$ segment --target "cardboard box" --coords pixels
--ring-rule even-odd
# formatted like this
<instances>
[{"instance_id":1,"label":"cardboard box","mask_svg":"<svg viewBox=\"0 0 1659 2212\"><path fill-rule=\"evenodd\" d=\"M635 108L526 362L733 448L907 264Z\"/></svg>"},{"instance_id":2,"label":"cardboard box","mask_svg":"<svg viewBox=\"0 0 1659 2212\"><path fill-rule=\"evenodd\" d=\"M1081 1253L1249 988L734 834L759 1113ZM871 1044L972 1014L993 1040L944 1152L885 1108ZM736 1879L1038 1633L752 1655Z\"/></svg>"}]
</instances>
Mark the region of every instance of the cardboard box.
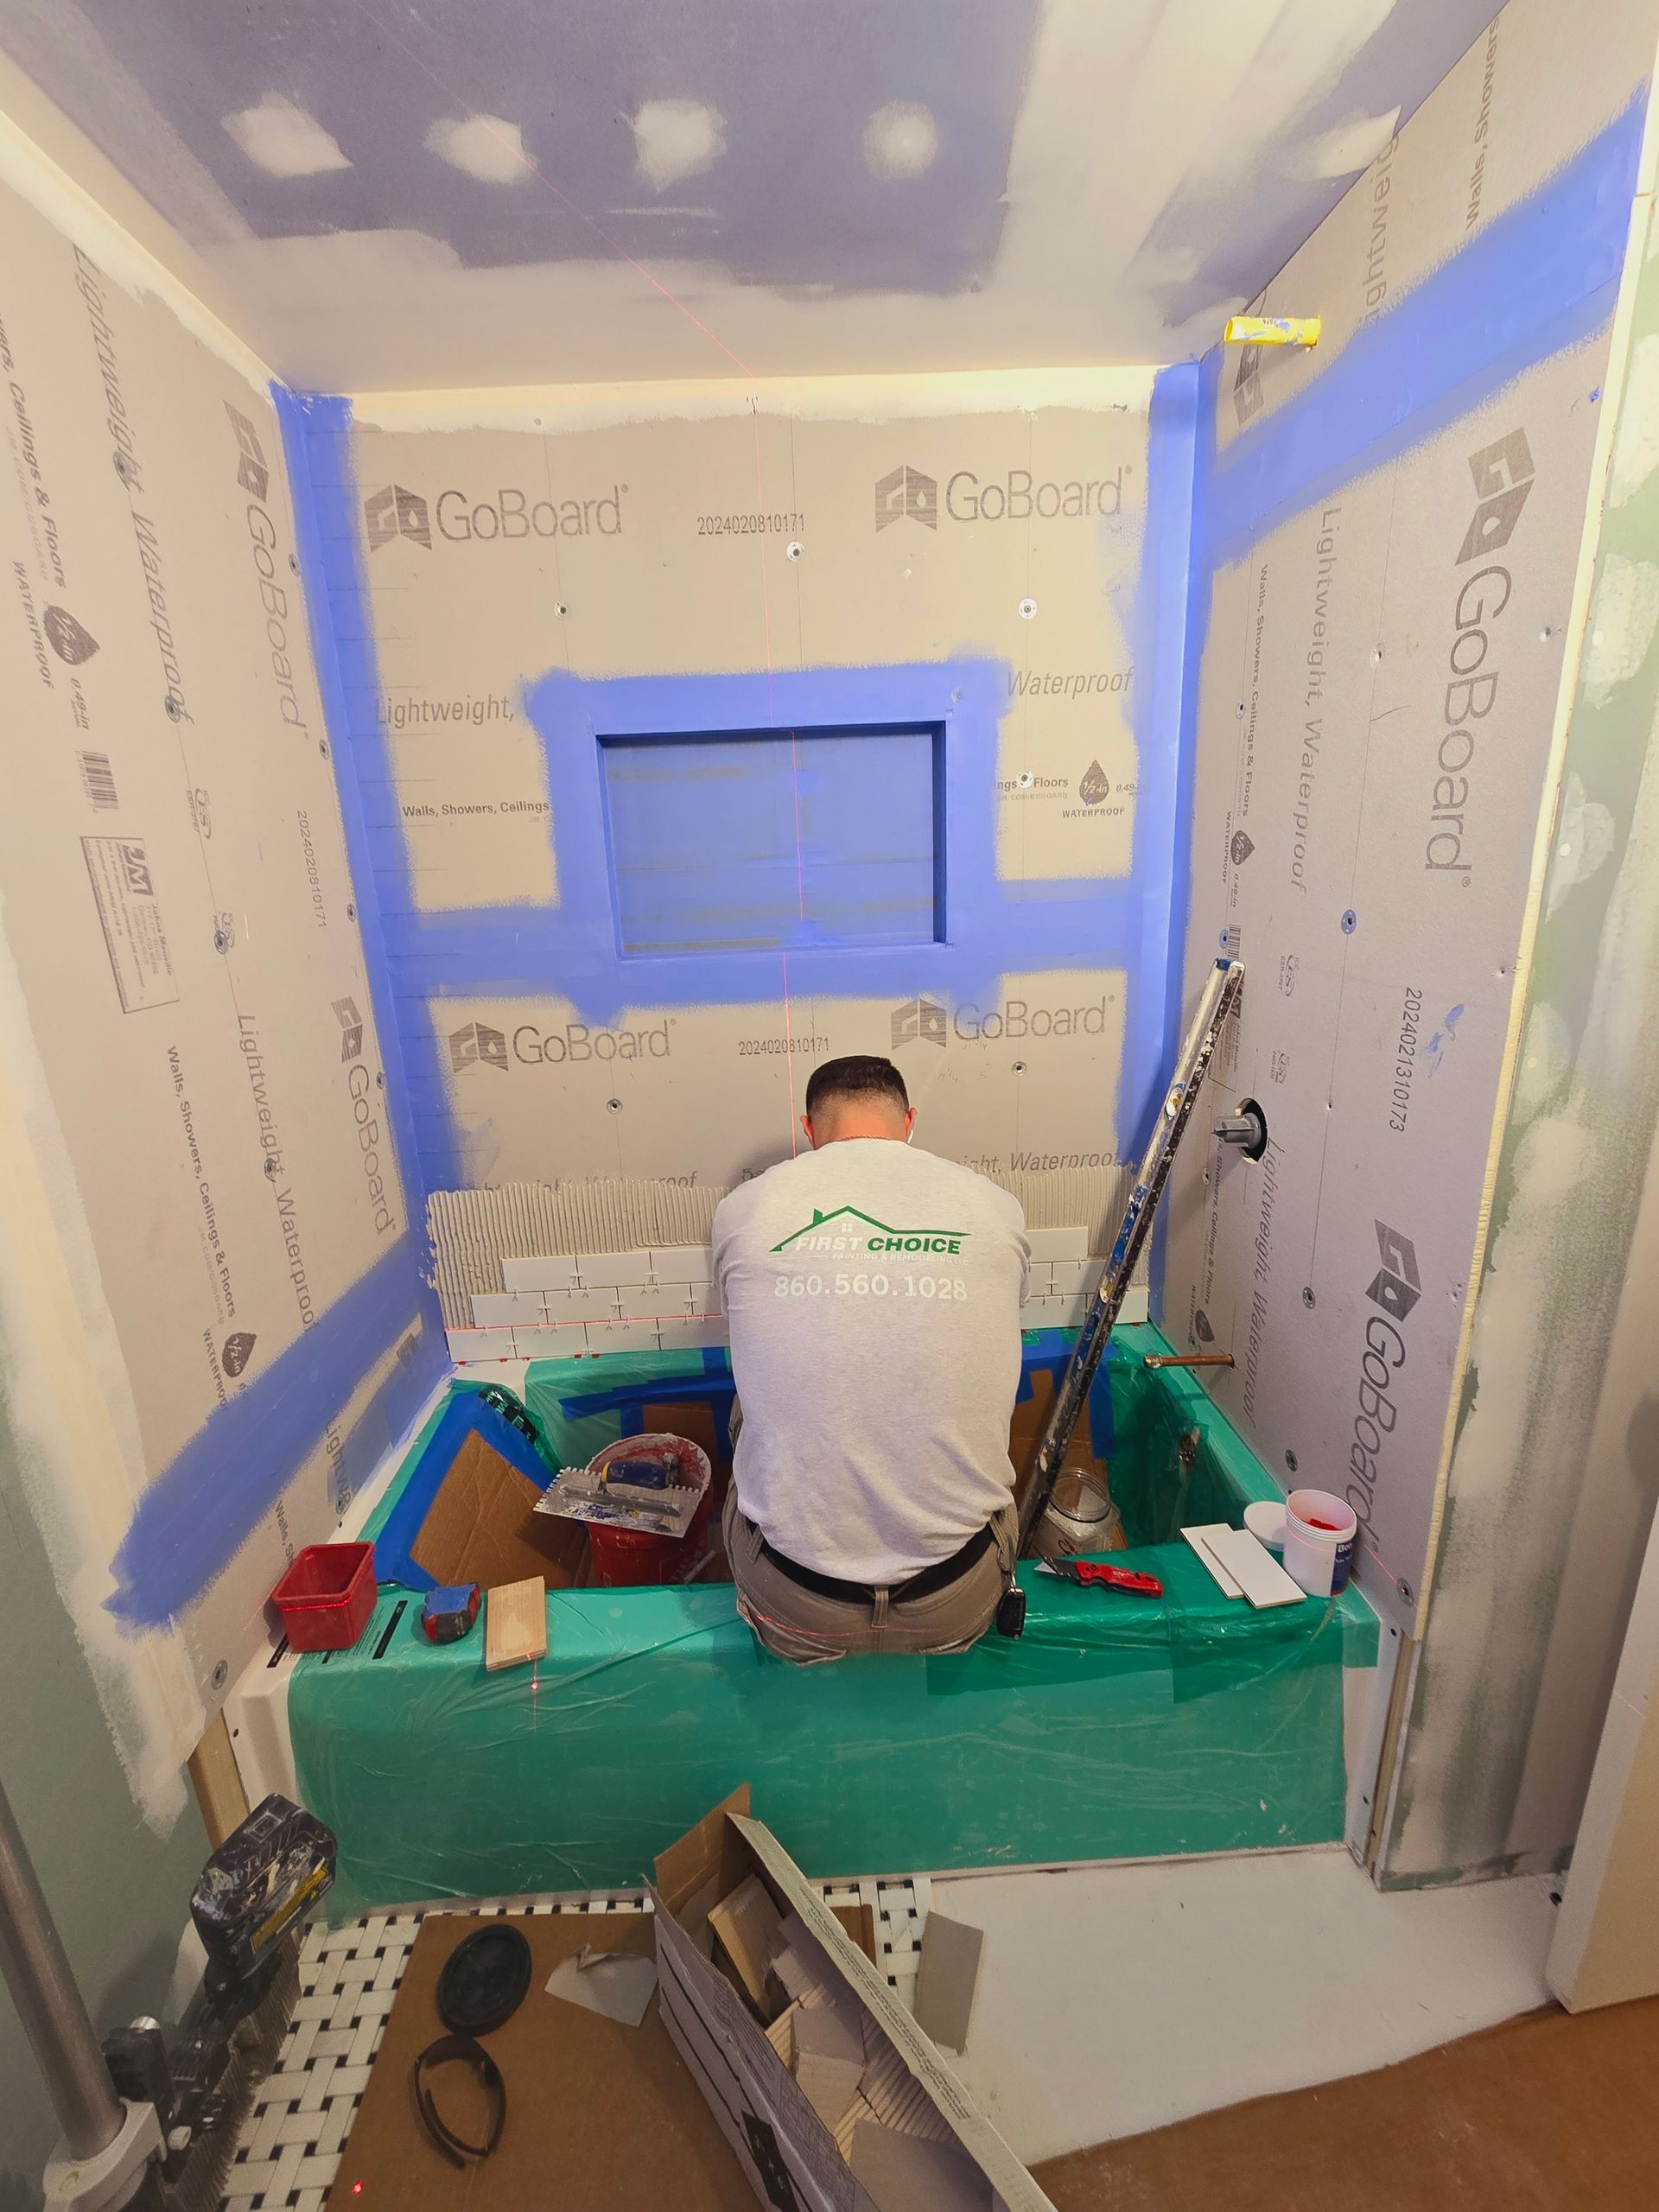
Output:
<instances>
[{"instance_id":1,"label":"cardboard box","mask_svg":"<svg viewBox=\"0 0 1659 2212\"><path fill-rule=\"evenodd\" d=\"M762 2205L810 2212L1054 2212L1050 2201L969 2097L938 2052L766 1827L749 1816L747 1784L658 1858L652 1897L661 2016ZM817 2002L861 2029L866 2057L861 2093L835 2128L821 2117L790 2065L798 2040L784 2021ZM710 1933L711 1911L730 1931L734 1915L719 1908L757 1882L777 1910L786 1969L759 2004L748 1991L756 1976L728 1969L730 1950ZM822 2061L811 2085L823 2101ZM760 1916L752 1910L739 1916L752 1929ZM795 1993L816 1982L816 1995Z\"/></svg>"}]
</instances>

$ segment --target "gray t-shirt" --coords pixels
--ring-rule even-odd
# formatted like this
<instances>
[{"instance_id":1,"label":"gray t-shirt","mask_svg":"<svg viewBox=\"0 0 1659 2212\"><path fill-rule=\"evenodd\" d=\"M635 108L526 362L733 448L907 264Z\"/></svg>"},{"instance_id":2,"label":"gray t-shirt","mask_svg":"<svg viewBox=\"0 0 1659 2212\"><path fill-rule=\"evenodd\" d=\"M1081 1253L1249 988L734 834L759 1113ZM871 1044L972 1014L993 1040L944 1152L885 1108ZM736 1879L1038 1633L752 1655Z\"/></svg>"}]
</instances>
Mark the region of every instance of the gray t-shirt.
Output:
<instances>
[{"instance_id":1,"label":"gray t-shirt","mask_svg":"<svg viewBox=\"0 0 1659 2212\"><path fill-rule=\"evenodd\" d=\"M847 1580L887 1585L950 1557L1008 1502L1014 1479L1007 1443L1020 1370L1020 1314L1030 1255L1022 1208L1012 1196L966 1167L892 1140L839 1141L775 1166L722 1199L713 1221L713 1266L729 1325L733 1367L743 1418L734 1464L739 1505L777 1550L801 1566Z\"/></svg>"}]
</instances>

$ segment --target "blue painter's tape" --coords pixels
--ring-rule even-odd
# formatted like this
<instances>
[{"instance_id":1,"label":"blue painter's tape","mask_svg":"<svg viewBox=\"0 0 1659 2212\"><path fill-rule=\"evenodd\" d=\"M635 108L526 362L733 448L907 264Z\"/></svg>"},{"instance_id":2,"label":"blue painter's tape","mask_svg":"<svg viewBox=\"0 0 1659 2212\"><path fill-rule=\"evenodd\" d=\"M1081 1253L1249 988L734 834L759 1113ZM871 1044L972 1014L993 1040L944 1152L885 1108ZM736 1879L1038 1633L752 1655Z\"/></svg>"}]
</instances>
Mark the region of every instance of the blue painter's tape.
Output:
<instances>
[{"instance_id":1,"label":"blue painter's tape","mask_svg":"<svg viewBox=\"0 0 1659 2212\"><path fill-rule=\"evenodd\" d=\"M410 1217L423 1227L425 1198L432 1188L453 1188L459 1179L450 1116L417 1130L414 1098L433 1090L439 1076L429 1022L397 1006L387 951L385 917L412 906L410 868L384 728L372 617L360 552L349 402L342 397L298 394L275 384L272 391L283 439L312 640L331 740L376 1024L389 1070L388 1116L394 1131ZM435 1329L438 1325L436 1302L428 1294L423 1301Z\"/></svg>"},{"instance_id":2,"label":"blue painter's tape","mask_svg":"<svg viewBox=\"0 0 1659 2212\"><path fill-rule=\"evenodd\" d=\"M1646 107L1646 92L1529 196L1496 218L1447 261L1358 332L1296 398L1240 433L1217 461L1201 550L1211 565L1228 565L1286 520L1432 436L1544 359L1590 336L1611 317L1626 243Z\"/></svg>"},{"instance_id":3,"label":"blue painter's tape","mask_svg":"<svg viewBox=\"0 0 1659 2212\"><path fill-rule=\"evenodd\" d=\"M402 1487L374 1541L377 1580L419 1591L435 1588L435 1578L412 1558L412 1550L432 1503L459 1451L470 1435L478 1435L539 1491L546 1490L551 1472L533 1444L495 1408L481 1402L474 1390L461 1390L451 1395L413 1469L404 1478Z\"/></svg>"},{"instance_id":4,"label":"blue painter's tape","mask_svg":"<svg viewBox=\"0 0 1659 2212\"><path fill-rule=\"evenodd\" d=\"M156 1627L175 1618L220 1573L278 1498L386 1349L419 1319L419 1273L412 1242L406 1235L249 1386L219 1408L144 1492L112 1566L118 1589L106 1602L117 1618L135 1627ZM346 1439L355 1469L370 1451L377 1457L414 1413L434 1380L432 1365L417 1356L400 1363Z\"/></svg>"},{"instance_id":5,"label":"blue painter's tape","mask_svg":"<svg viewBox=\"0 0 1659 2212\"><path fill-rule=\"evenodd\" d=\"M1149 415L1147 510L1137 596L1128 628L1137 677L1129 713L1138 764L1132 887L1139 905L1140 957L1130 964L1126 1030L1135 1047L1125 1051L1117 1107L1118 1149L1128 1158L1137 1157L1148 1141L1173 1052L1171 1038L1179 1028L1181 948L1185 905L1174 888L1183 877L1190 841L1192 731L1186 711L1185 621L1190 593L1194 455L1198 432L1199 376L1194 365L1162 370L1154 381Z\"/></svg>"},{"instance_id":6,"label":"blue painter's tape","mask_svg":"<svg viewBox=\"0 0 1659 2212\"><path fill-rule=\"evenodd\" d=\"M1164 1068L1173 1071L1184 1027L1185 963L1192 904L1192 857L1201 670L1213 588L1213 570L1196 558L1188 568L1181 636L1180 724L1173 803L1174 840L1171 887L1171 914L1164 995L1166 1026L1160 1050ZM1215 463L1215 430L1223 356L1217 347L1196 365L1195 424L1191 484L1192 529L1194 546L1205 542ZM1168 1204L1160 1205L1154 1226L1148 1268L1150 1318L1162 1329L1166 1322L1165 1294Z\"/></svg>"},{"instance_id":7,"label":"blue painter's tape","mask_svg":"<svg viewBox=\"0 0 1659 2212\"><path fill-rule=\"evenodd\" d=\"M1128 877L1022 883L999 880L996 868L997 736L1014 689L1005 663L967 658L873 667L586 680L554 671L526 688L525 713L544 743L560 903L424 912L388 906L385 924L392 991L406 1030L422 1030L422 1051L410 1053L410 1103L434 1186L457 1148L442 1057L449 1052L447 998L565 997L588 1028L616 1027L632 1009L766 1002L784 996L783 958L776 950L725 950L626 957L619 949L602 785L604 741L715 731L930 728L938 732L938 938L918 944L795 942L786 951L790 997L938 998L964 1039L1001 1005L1003 976L1082 969L1120 969L1132 980L1144 963L1148 912L1163 910L1170 859L1168 828L1138 842ZM1142 1100L1157 1080L1156 1041L1162 1033L1160 932L1157 978L1124 1029L1124 1096ZM1172 499L1158 538L1162 559L1179 521L1179 498ZM1115 1148L1109 1100L1100 1099L1100 1151Z\"/></svg>"}]
</instances>

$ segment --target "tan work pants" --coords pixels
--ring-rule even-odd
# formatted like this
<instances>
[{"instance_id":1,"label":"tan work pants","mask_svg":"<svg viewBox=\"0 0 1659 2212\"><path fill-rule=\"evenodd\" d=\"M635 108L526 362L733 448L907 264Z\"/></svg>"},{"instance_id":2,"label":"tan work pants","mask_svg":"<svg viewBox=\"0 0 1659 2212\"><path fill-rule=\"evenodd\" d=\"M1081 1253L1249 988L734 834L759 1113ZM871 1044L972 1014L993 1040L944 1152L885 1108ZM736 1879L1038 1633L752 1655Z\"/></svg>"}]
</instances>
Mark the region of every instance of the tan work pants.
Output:
<instances>
[{"instance_id":1,"label":"tan work pants","mask_svg":"<svg viewBox=\"0 0 1659 2212\"><path fill-rule=\"evenodd\" d=\"M804 1587L779 1569L764 1552L760 1531L739 1510L734 1483L728 1494L722 1527L740 1612L767 1649L784 1659L804 1664L870 1653L941 1654L967 1649L989 1628L1013 1572L1017 1550L1019 1515L1011 1499L993 1522L995 1540L973 1565L943 1588L911 1599L880 1589L863 1600L836 1598Z\"/></svg>"}]
</instances>

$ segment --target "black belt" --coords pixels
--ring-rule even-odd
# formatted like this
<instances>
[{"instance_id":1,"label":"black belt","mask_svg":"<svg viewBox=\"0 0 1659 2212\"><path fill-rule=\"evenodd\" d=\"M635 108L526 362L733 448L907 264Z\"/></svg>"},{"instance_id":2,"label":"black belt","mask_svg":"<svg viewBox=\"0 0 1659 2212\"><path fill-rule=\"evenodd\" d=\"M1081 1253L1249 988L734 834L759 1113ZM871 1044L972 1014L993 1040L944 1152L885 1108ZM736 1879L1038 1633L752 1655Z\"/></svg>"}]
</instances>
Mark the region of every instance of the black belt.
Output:
<instances>
[{"instance_id":1,"label":"black belt","mask_svg":"<svg viewBox=\"0 0 1659 2212\"><path fill-rule=\"evenodd\" d=\"M953 1555L887 1589L890 1602L928 1596L950 1586L978 1562L995 1540L995 1524L988 1522ZM879 1586L843 1580L806 1568L779 1552L761 1537L761 1553L782 1574L800 1586L822 1596L844 1602L871 1603L878 1593Z\"/></svg>"}]
</instances>

